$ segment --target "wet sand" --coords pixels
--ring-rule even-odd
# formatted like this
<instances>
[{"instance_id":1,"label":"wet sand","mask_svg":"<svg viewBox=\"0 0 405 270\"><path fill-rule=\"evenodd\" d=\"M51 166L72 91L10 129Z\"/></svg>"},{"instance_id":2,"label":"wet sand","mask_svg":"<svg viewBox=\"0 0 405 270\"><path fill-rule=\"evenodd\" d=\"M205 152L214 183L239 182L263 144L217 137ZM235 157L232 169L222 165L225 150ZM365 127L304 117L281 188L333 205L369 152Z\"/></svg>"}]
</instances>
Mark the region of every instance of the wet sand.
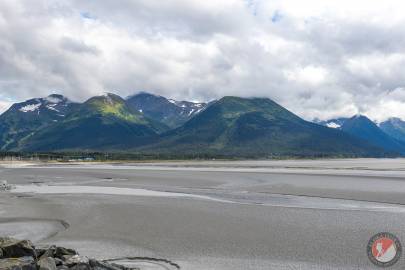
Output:
<instances>
[{"instance_id":1,"label":"wet sand","mask_svg":"<svg viewBox=\"0 0 405 270\"><path fill-rule=\"evenodd\" d=\"M167 259L180 265L184 269L376 269L367 258L366 247L368 240L376 233L383 231L392 232L405 242L405 184L405 160L335 160L331 161L229 162L189 162L185 163L68 165L41 164L18 166L0 165L0 179L19 186L12 193L0 193L0 233L22 233L35 235L38 244L57 243L77 249L83 254L103 259L144 256ZM402 258L392 269L404 269L405 263ZM59 220L65 220L69 225L65 227ZM37 224L45 224L41 232Z\"/></svg>"}]
</instances>

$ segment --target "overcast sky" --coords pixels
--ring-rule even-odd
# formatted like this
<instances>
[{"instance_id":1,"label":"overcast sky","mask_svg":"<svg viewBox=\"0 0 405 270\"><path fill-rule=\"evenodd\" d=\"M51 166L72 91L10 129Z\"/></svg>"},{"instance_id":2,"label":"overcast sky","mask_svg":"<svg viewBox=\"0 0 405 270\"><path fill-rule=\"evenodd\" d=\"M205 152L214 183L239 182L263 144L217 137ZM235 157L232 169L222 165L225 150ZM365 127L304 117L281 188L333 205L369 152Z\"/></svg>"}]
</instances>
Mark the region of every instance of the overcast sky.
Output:
<instances>
[{"instance_id":1,"label":"overcast sky","mask_svg":"<svg viewBox=\"0 0 405 270\"><path fill-rule=\"evenodd\" d=\"M401 0L175 0L37 0L1 0L0 5L0 111L4 111L12 102L59 93L80 102L91 96L105 92L114 92L124 97L143 90L173 98L206 101L226 95L269 97L308 120L316 117L323 119L360 113L378 121L394 116L405 118L405 2Z\"/></svg>"}]
</instances>

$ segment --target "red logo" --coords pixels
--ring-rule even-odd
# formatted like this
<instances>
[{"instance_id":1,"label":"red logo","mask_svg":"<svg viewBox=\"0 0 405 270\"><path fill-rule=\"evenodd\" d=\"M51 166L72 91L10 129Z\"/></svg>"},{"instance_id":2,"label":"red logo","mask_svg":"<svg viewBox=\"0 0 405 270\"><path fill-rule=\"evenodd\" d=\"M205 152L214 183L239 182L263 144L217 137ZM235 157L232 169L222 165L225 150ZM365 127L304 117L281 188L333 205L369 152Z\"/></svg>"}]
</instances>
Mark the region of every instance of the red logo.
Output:
<instances>
[{"instance_id":1,"label":"red logo","mask_svg":"<svg viewBox=\"0 0 405 270\"><path fill-rule=\"evenodd\" d=\"M379 233L372 237L369 242L367 249L367 251L369 258L374 264L378 266L385 267L391 266L396 263L399 259L401 255L402 248L400 243L397 237L389 233Z\"/></svg>"}]
</instances>

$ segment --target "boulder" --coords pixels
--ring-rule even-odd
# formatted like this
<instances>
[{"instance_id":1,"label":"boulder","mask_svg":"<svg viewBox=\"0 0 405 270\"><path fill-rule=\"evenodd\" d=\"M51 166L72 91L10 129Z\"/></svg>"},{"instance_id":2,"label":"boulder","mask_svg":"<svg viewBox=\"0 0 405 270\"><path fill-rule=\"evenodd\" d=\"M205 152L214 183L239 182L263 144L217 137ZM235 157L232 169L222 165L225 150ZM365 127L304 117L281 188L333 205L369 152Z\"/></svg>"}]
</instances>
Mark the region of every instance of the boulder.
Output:
<instances>
[{"instance_id":1,"label":"boulder","mask_svg":"<svg viewBox=\"0 0 405 270\"><path fill-rule=\"evenodd\" d=\"M55 256L53 255L56 248L56 246L52 245L54 246L48 246L36 247L36 251L37 255L38 258L45 257L51 257Z\"/></svg>"},{"instance_id":2,"label":"boulder","mask_svg":"<svg viewBox=\"0 0 405 270\"><path fill-rule=\"evenodd\" d=\"M128 267L105 261L98 261L93 259L89 259L84 256L80 256L75 250L61 247L53 246L43 247L35 249L31 242L26 240L19 240L11 238L0 238L0 270L141 270L137 267Z\"/></svg>"},{"instance_id":3,"label":"boulder","mask_svg":"<svg viewBox=\"0 0 405 270\"><path fill-rule=\"evenodd\" d=\"M118 267L102 262L92 259L90 261L89 259L89 264L92 268L94 270L120 270L124 269L122 267Z\"/></svg>"},{"instance_id":4,"label":"boulder","mask_svg":"<svg viewBox=\"0 0 405 270\"><path fill-rule=\"evenodd\" d=\"M37 268L35 260L33 257L25 256L26 257L14 258L10 258L0 259L0 269L3 270L37 270Z\"/></svg>"},{"instance_id":5,"label":"boulder","mask_svg":"<svg viewBox=\"0 0 405 270\"><path fill-rule=\"evenodd\" d=\"M92 270L91 266L89 264L83 263L78 263L80 264L76 264L75 266L68 268L71 270Z\"/></svg>"},{"instance_id":6,"label":"boulder","mask_svg":"<svg viewBox=\"0 0 405 270\"><path fill-rule=\"evenodd\" d=\"M37 264L39 268L39 270L57 270L56 265L55 259L51 257L41 257Z\"/></svg>"},{"instance_id":7,"label":"boulder","mask_svg":"<svg viewBox=\"0 0 405 270\"><path fill-rule=\"evenodd\" d=\"M62 260L64 261L64 264L70 267L73 266L80 264L89 264L89 260L87 257L76 255L64 255Z\"/></svg>"},{"instance_id":8,"label":"boulder","mask_svg":"<svg viewBox=\"0 0 405 270\"><path fill-rule=\"evenodd\" d=\"M36 251L31 242L27 240L19 240L7 237L0 237L0 250L1 258L13 258L24 257L29 256L27 257L32 257L35 259L37 258Z\"/></svg>"},{"instance_id":9,"label":"boulder","mask_svg":"<svg viewBox=\"0 0 405 270\"><path fill-rule=\"evenodd\" d=\"M75 250L62 247L58 247L53 245L45 248L37 249L37 251L38 257L42 258L43 257L50 257L54 258L58 260L64 260L67 258L69 258L75 255L78 255L76 251Z\"/></svg>"},{"instance_id":10,"label":"boulder","mask_svg":"<svg viewBox=\"0 0 405 270\"><path fill-rule=\"evenodd\" d=\"M57 266L62 265L63 264L63 260L62 260L58 258L54 258L56 265Z\"/></svg>"},{"instance_id":11,"label":"boulder","mask_svg":"<svg viewBox=\"0 0 405 270\"><path fill-rule=\"evenodd\" d=\"M76 251L75 250L62 247L55 247L53 251L53 256L60 259L63 259L64 256L69 256L78 255Z\"/></svg>"},{"instance_id":12,"label":"boulder","mask_svg":"<svg viewBox=\"0 0 405 270\"><path fill-rule=\"evenodd\" d=\"M113 263L112 262L111 266L115 267L121 270L141 270L140 268L131 266L132 267L128 267Z\"/></svg>"},{"instance_id":13,"label":"boulder","mask_svg":"<svg viewBox=\"0 0 405 270\"><path fill-rule=\"evenodd\" d=\"M54 258L55 256L55 254L56 246L50 246L46 248L37 249L37 255L39 258L46 257L50 257Z\"/></svg>"}]
</instances>

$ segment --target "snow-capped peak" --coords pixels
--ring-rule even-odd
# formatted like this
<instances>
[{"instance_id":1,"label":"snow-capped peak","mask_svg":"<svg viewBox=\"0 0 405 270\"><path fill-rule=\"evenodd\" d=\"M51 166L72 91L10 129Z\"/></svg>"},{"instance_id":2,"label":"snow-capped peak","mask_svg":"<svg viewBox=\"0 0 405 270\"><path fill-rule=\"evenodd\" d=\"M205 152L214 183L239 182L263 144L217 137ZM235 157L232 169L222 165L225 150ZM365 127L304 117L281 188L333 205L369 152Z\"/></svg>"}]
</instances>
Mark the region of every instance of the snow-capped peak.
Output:
<instances>
[{"instance_id":1,"label":"snow-capped peak","mask_svg":"<svg viewBox=\"0 0 405 270\"><path fill-rule=\"evenodd\" d=\"M59 112L64 109L63 108L68 106L69 100L63 96L61 95L53 94L43 98L38 98L32 99L20 104L17 105L20 107L17 107L18 111L25 113L29 113L36 112L39 116L40 112L44 112L48 110L60 113Z\"/></svg>"}]
</instances>

